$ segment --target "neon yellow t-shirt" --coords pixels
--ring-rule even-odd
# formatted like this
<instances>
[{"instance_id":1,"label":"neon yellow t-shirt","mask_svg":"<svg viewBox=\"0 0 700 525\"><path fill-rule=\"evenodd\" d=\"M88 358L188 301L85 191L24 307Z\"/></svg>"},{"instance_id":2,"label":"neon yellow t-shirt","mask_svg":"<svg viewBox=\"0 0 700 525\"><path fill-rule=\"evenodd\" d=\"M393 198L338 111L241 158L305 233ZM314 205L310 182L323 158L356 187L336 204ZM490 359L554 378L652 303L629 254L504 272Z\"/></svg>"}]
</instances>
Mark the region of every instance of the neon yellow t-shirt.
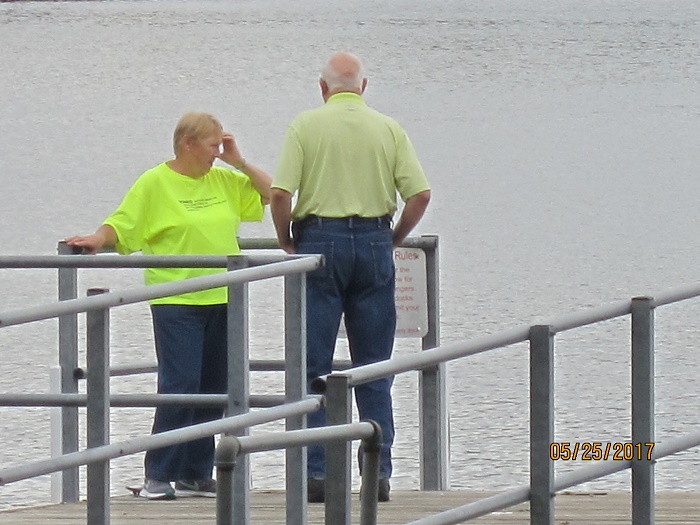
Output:
<instances>
[{"instance_id":1,"label":"neon yellow t-shirt","mask_svg":"<svg viewBox=\"0 0 700 525\"><path fill-rule=\"evenodd\" d=\"M283 145L277 170L272 185L293 194L298 191L297 202L292 213L293 220L312 215L331 217L345 217L349 216L376 217L394 213L397 209L396 193L404 200L430 188L412 144L403 128L393 119L369 107L360 95L345 92L332 95L324 105L299 114L289 126Z\"/></svg>"},{"instance_id":2,"label":"neon yellow t-shirt","mask_svg":"<svg viewBox=\"0 0 700 525\"><path fill-rule=\"evenodd\" d=\"M127 193L120 205L103 223L114 227L118 240L116 247L118 252L124 254L140 251L146 255L235 255L241 253L236 237L240 221L259 221L263 218L264 207L261 198L248 177L241 173L214 165L205 176L196 179L177 173L163 163L142 174ZM148 285L223 272L222 268L147 268L144 282ZM152 304L178 304L199 305L222 304L227 302L227 289L224 287L153 300Z\"/></svg>"}]
</instances>

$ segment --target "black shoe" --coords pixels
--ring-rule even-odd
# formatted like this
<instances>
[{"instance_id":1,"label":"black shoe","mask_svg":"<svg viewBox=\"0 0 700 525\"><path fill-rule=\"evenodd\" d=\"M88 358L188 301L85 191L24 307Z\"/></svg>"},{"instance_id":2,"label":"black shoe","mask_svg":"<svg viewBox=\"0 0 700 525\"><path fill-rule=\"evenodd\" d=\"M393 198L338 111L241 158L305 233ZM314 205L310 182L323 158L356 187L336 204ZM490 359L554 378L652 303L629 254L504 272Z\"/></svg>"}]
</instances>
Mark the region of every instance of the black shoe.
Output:
<instances>
[{"instance_id":1,"label":"black shoe","mask_svg":"<svg viewBox=\"0 0 700 525\"><path fill-rule=\"evenodd\" d=\"M310 503L325 503L325 479L309 478L307 486L307 501Z\"/></svg>"},{"instance_id":2,"label":"black shoe","mask_svg":"<svg viewBox=\"0 0 700 525\"><path fill-rule=\"evenodd\" d=\"M390 500L390 484L389 479L378 479L378 502L386 502Z\"/></svg>"},{"instance_id":3,"label":"black shoe","mask_svg":"<svg viewBox=\"0 0 700 525\"><path fill-rule=\"evenodd\" d=\"M378 485L377 498L378 502L386 502L390 500L390 484L389 479L383 478L378 479ZM362 496L362 486L360 489L360 500Z\"/></svg>"}]
</instances>

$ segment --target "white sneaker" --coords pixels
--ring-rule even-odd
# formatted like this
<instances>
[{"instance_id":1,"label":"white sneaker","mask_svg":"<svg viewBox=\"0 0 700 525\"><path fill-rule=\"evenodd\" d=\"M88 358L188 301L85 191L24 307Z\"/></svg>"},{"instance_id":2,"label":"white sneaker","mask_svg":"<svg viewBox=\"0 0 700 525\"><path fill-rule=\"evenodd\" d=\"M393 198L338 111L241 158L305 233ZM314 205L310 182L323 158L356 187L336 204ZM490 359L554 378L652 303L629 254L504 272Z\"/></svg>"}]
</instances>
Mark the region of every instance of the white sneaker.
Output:
<instances>
[{"instance_id":1,"label":"white sneaker","mask_svg":"<svg viewBox=\"0 0 700 525\"><path fill-rule=\"evenodd\" d=\"M169 482L160 481L156 480L146 479L142 488L139 494L140 497L142 497L153 500L166 500L175 499L176 495L175 491Z\"/></svg>"}]
</instances>

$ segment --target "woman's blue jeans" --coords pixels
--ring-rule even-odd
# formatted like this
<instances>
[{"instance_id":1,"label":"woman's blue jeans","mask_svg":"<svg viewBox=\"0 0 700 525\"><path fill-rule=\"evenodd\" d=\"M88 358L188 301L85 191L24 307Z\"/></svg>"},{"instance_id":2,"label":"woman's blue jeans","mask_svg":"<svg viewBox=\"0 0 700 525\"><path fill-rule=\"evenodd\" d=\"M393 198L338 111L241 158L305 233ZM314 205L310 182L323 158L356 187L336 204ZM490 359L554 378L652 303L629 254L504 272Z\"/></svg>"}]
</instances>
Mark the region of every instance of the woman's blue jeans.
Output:
<instances>
[{"instance_id":1,"label":"woman's blue jeans","mask_svg":"<svg viewBox=\"0 0 700 525\"><path fill-rule=\"evenodd\" d=\"M332 372L332 363L341 316L345 315L345 324L352 363L357 366L389 359L392 353L396 323L394 269L392 246L392 232L389 221L384 218L371 219L351 217L340 219L312 218L295 225L296 251L301 254L324 254L325 266L308 274L307 289L307 381ZM392 473L391 448L394 438L394 426L391 393L393 377L382 379L355 387L355 396L360 420L372 419L382 427L383 445L380 457L380 478L390 478ZM322 444L308 447L308 476L314 478L325 478L325 453ZM308 427L317 427L325 424L325 411L321 410L308 415Z\"/></svg>"},{"instance_id":2,"label":"woman's blue jeans","mask_svg":"<svg viewBox=\"0 0 700 525\"><path fill-rule=\"evenodd\" d=\"M201 306L160 304L151 306L158 363L158 393L173 394L225 393L227 389L227 308L226 304ZM214 436L181 444L148 451L145 458L145 478L163 481L208 479L212 477L214 458ZM157 433L222 418L223 408L200 408L166 405L156 408L152 432Z\"/></svg>"}]
</instances>

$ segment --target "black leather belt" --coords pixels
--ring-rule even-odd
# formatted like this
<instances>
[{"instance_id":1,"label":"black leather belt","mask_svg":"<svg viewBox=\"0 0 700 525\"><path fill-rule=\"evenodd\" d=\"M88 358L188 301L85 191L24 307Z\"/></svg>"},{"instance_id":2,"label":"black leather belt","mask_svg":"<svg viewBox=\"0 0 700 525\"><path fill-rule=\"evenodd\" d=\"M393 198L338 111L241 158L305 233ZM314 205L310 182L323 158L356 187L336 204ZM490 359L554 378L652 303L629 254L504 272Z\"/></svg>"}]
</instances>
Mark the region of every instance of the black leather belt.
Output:
<instances>
[{"instance_id":1,"label":"black leather belt","mask_svg":"<svg viewBox=\"0 0 700 525\"><path fill-rule=\"evenodd\" d=\"M309 215L299 220L294 223L297 228L303 228L313 224L320 225L332 223L336 223L347 224L350 228L354 225L365 224L390 225L392 221L392 216L388 214L380 217L362 217L358 216L342 217L325 217L314 215Z\"/></svg>"}]
</instances>

